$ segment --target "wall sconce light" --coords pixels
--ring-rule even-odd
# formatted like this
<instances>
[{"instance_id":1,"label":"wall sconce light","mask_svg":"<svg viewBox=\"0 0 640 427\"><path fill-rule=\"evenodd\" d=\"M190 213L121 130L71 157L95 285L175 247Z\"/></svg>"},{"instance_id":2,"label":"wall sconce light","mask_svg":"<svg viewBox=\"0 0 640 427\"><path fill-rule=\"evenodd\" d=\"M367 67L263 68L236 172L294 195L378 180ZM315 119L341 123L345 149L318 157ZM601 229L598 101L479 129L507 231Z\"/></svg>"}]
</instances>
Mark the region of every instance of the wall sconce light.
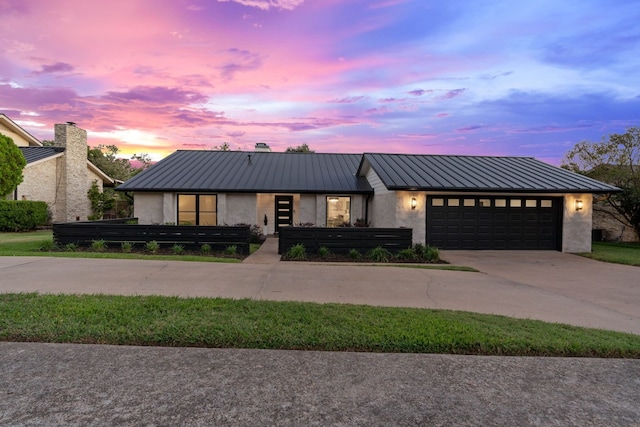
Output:
<instances>
[{"instance_id":1,"label":"wall sconce light","mask_svg":"<svg viewBox=\"0 0 640 427\"><path fill-rule=\"evenodd\" d=\"M582 200L576 200L575 203L575 210L578 211L582 210L584 206Z\"/></svg>"},{"instance_id":2,"label":"wall sconce light","mask_svg":"<svg viewBox=\"0 0 640 427\"><path fill-rule=\"evenodd\" d=\"M411 209L414 210L416 209L417 205L417 199L414 197L412 197L410 203Z\"/></svg>"}]
</instances>

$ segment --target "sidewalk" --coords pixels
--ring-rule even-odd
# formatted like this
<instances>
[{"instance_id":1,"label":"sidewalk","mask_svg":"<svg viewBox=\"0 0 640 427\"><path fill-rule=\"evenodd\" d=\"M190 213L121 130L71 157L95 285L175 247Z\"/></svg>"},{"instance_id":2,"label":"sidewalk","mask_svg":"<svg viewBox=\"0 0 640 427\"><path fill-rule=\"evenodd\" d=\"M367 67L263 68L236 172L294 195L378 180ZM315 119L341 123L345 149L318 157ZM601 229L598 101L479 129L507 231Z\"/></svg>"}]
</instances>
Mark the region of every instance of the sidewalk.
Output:
<instances>
[{"instance_id":1,"label":"sidewalk","mask_svg":"<svg viewBox=\"0 0 640 427\"><path fill-rule=\"evenodd\" d=\"M418 354L389 354L181 348L17 343L0 343L0 425L95 426L129 425L246 426L637 426L640 421L639 395L640 361L619 359L488 357Z\"/></svg>"},{"instance_id":2,"label":"sidewalk","mask_svg":"<svg viewBox=\"0 0 640 427\"><path fill-rule=\"evenodd\" d=\"M281 257L278 253L278 245L279 241L277 237L271 236L265 240L257 251L249 256L243 260L243 264L271 264L279 262Z\"/></svg>"}]
</instances>

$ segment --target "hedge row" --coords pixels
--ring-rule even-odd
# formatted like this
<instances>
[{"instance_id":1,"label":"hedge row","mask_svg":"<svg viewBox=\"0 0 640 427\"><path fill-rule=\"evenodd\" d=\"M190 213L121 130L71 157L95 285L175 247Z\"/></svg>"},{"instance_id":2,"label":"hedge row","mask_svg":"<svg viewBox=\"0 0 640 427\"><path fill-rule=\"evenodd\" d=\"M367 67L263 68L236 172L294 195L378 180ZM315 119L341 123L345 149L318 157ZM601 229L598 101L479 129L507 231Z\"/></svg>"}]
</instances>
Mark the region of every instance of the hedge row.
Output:
<instances>
[{"instance_id":1,"label":"hedge row","mask_svg":"<svg viewBox=\"0 0 640 427\"><path fill-rule=\"evenodd\" d=\"M34 230L36 227L44 225L49 221L49 216L47 203L42 201L26 201L0 200L0 231L9 231L9 232Z\"/></svg>"}]
</instances>

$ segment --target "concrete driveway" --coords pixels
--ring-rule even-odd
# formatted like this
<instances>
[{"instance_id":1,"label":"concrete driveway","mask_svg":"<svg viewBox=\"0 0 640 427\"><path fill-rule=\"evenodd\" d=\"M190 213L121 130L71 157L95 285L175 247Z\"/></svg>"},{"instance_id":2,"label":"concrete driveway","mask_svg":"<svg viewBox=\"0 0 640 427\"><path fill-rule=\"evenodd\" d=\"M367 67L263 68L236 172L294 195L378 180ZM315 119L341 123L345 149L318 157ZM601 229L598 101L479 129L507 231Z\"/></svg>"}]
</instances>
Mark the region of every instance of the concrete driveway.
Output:
<instances>
[{"instance_id":1,"label":"concrete driveway","mask_svg":"<svg viewBox=\"0 0 640 427\"><path fill-rule=\"evenodd\" d=\"M0 292L98 293L132 295L160 294L165 295L220 297L343 303L461 310L543 320L640 334L640 268L603 263L559 252L449 251L442 255L453 264L474 266L480 273L418 269L387 266L333 265L289 262L279 262L276 257L265 257L263 263L228 264L160 261L31 257L0 257Z\"/></svg>"}]
</instances>

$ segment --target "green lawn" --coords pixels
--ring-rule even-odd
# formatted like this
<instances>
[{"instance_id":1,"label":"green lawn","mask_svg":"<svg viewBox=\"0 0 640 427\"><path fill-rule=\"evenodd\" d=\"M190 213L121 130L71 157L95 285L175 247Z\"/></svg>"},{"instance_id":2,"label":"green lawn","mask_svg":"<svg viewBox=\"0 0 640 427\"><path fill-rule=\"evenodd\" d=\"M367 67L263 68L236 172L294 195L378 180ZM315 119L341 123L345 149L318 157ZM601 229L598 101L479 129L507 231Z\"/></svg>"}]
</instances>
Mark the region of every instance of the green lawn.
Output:
<instances>
[{"instance_id":1,"label":"green lawn","mask_svg":"<svg viewBox=\"0 0 640 427\"><path fill-rule=\"evenodd\" d=\"M0 256L44 256L78 258L99 258L122 259L138 259L163 260L213 262L236 263L242 262L234 258L229 258L217 257L209 255L205 256L201 255L158 255L134 253L108 252L98 252L80 251L76 252L54 251L43 251L40 249L44 241L52 241L52 231L34 231L36 232L12 233L0 233ZM252 253L256 250L258 246L252 244L250 249Z\"/></svg>"},{"instance_id":2,"label":"green lawn","mask_svg":"<svg viewBox=\"0 0 640 427\"><path fill-rule=\"evenodd\" d=\"M331 304L149 296L59 295L29 294L0 294L0 341L87 343L134 345L349 351L497 355L608 357L640 358L640 336L614 332L498 316L452 311Z\"/></svg>"},{"instance_id":3,"label":"green lawn","mask_svg":"<svg viewBox=\"0 0 640 427\"><path fill-rule=\"evenodd\" d=\"M635 266L640 266L640 243L624 243L602 242L594 242L592 245L592 253L585 253L579 255L597 260L606 262L630 265Z\"/></svg>"}]
</instances>

